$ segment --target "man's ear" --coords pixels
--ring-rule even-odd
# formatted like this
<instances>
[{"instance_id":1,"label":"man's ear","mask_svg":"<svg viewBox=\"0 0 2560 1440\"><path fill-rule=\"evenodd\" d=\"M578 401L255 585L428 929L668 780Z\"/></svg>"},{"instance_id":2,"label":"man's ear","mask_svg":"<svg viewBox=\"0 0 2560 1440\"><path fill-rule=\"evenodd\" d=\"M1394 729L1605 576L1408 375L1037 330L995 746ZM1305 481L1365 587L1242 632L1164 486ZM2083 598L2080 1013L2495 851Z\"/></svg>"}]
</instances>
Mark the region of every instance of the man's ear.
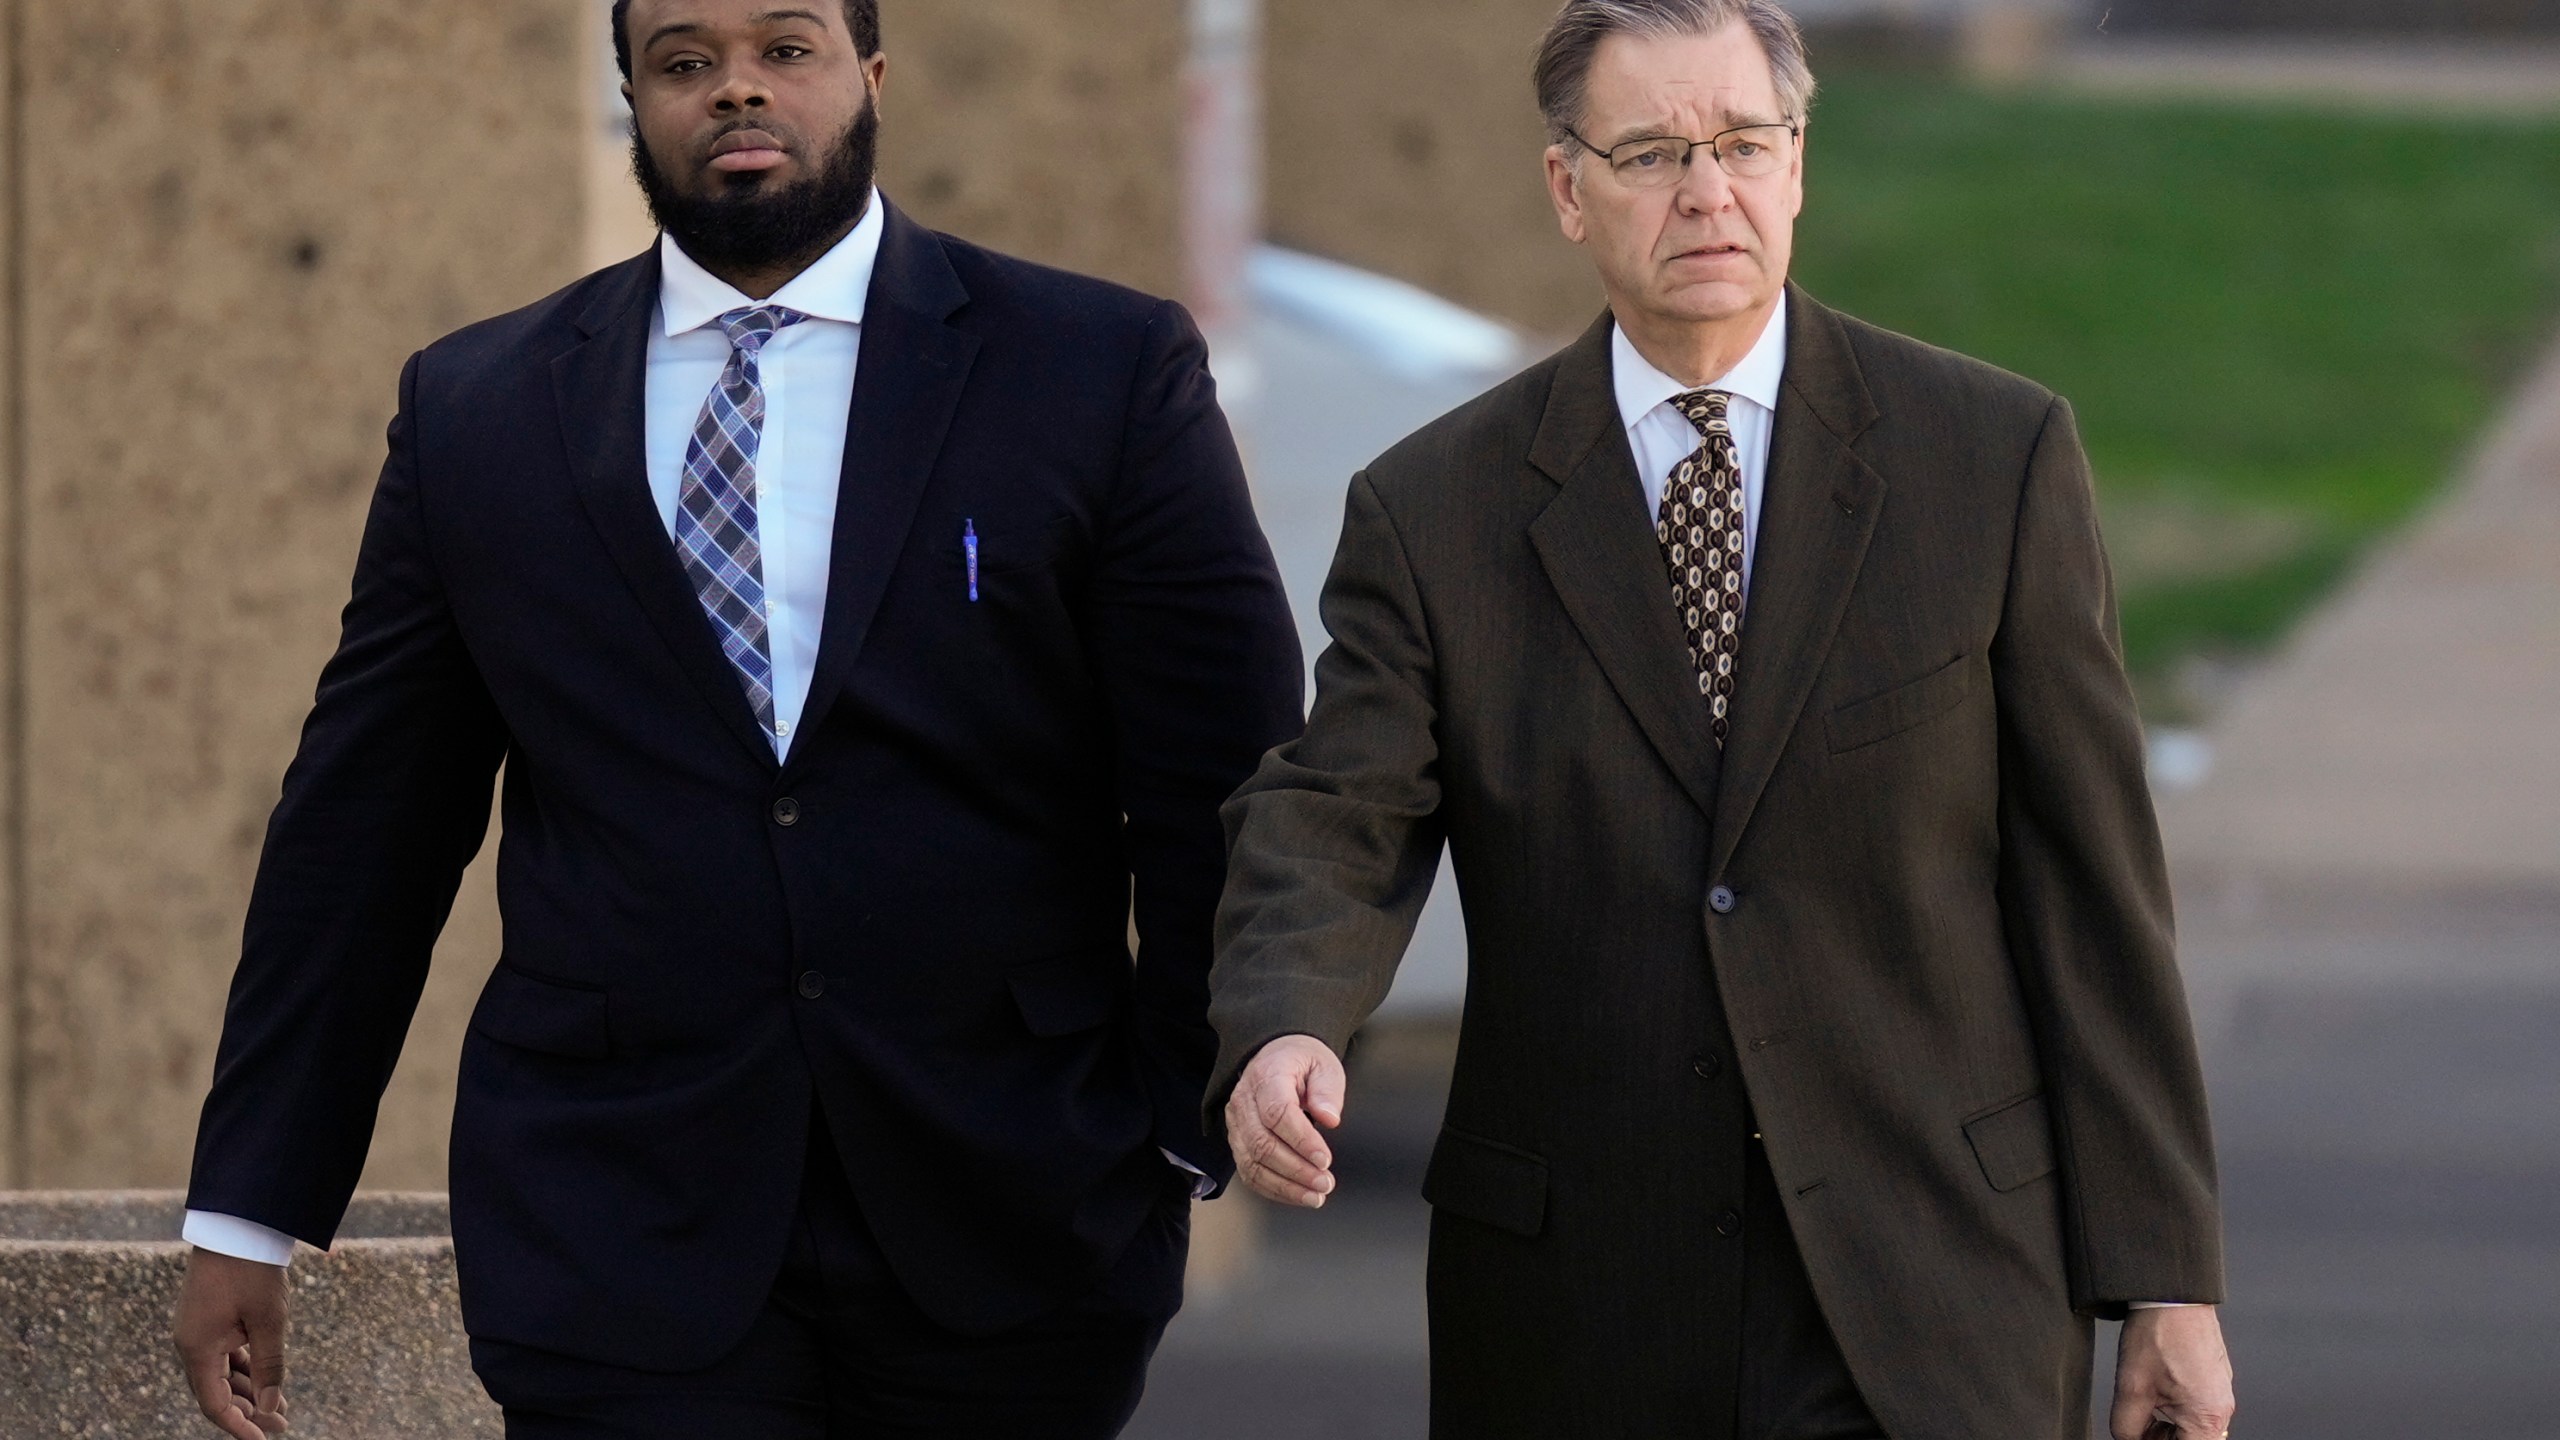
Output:
<instances>
[{"instance_id":1,"label":"man's ear","mask_svg":"<svg viewBox=\"0 0 2560 1440\"><path fill-rule=\"evenodd\" d=\"M1548 191L1558 216L1561 231L1570 242L1579 245L1585 243L1587 232L1578 188L1579 177L1574 158L1564 145L1549 146L1544 157Z\"/></svg>"},{"instance_id":2,"label":"man's ear","mask_svg":"<svg viewBox=\"0 0 2560 1440\"><path fill-rule=\"evenodd\" d=\"M863 70L872 105L876 108L880 106L885 92L889 66L888 58L884 49L863 60Z\"/></svg>"},{"instance_id":3,"label":"man's ear","mask_svg":"<svg viewBox=\"0 0 2560 1440\"><path fill-rule=\"evenodd\" d=\"M1810 136L1809 124L1799 129L1793 166L1793 216L1801 219L1806 199L1807 148Z\"/></svg>"}]
</instances>

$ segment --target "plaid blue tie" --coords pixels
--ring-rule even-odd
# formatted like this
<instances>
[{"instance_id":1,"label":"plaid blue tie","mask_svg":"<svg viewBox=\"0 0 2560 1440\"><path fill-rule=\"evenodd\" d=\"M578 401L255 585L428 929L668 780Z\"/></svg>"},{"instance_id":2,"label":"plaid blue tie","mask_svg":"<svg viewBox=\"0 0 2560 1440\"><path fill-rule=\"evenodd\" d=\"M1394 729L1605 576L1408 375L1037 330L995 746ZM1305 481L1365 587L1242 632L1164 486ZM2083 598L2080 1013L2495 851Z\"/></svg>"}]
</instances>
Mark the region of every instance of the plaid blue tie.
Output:
<instances>
[{"instance_id":1,"label":"plaid blue tie","mask_svg":"<svg viewBox=\"0 0 2560 1440\"><path fill-rule=\"evenodd\" d=\"M738 309L719 318L733 350L727 367L707 401L688 448L674 526L677 551L765 733L777 743L772 664L758 518L757 468L766 409L757 356L777 332L811 317L777 306Z\"/></svg>"}]
</instances>

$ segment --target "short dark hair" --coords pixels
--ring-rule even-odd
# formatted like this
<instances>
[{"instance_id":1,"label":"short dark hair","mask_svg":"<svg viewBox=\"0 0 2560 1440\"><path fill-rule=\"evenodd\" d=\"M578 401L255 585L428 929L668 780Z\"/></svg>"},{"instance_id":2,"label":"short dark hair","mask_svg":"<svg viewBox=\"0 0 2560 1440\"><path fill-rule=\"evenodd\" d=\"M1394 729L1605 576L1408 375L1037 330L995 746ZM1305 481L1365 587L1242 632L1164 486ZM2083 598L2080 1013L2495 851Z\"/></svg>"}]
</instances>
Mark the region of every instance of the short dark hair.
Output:
<instances>
[{"instance_id":1,"label":"short dark hair","mask_svg":"<svg viewBox=\"0 0 2560 1440\"><path fill-rule=\"evenodd\" d=\"M857 45L858 54L867 58L879 52L881 45L881 25L879 0L842 0L848 27ZM633 47L626 20L631 0L615 0L611 14L616 58L622 75L627 83L633 72Z\"/></svg>"}]
</instances>

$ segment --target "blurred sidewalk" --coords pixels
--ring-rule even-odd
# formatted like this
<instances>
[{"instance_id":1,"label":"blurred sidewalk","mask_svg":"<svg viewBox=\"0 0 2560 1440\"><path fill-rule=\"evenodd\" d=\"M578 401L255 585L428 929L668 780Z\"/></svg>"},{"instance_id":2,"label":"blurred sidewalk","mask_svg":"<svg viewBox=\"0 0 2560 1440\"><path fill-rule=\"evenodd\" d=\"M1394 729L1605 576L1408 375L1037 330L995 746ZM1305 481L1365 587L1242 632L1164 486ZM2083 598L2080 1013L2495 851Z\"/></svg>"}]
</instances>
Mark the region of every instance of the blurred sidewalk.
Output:
<instances>
[{"instance_id":1,"label":"blurred sidewalk","mask_svg":"<svg viewBox=\"0 0 2560 1440\"><path fill-rule=\"evenodd\" d=\"M2556 351L2447 497L2311 623L2211 734L2216 766L2201 786L2163 801L2163 819L2178 884L2183 952L2200 1019L2223 1153L2234 1300L2227 1313L2249 1434L2274 1440L2360 1434L2479 1440L2559 1436L2560 1195L2560 351Z\"/></svg>"},{"instance_id":2,"label":"blurred sidewalk","mask_svg":"<svg viewBox=\"0 0 2560 1440\"><path fill-rule=\"evenodd\" d=\"M2464 41L2227 36L2174 39L2098 35L2080 37L2054 62L2052 79L2083 91L2150 96L2186 96L2228 102L2234 98L2313 102L2401 114L2488 114L2545 115L2560 111L2560 45L2546 40Z\"/></svg>"},{"instance_id":3,"label":"blurred sidewalk","mask_svg":"<svg viewBox=\"0 0 2560 1440\"><path fill-rule=\"evenodd\" d=\"M1424 1168L1444 1111L1455 1037L1454 1023L1422 1021L1371 1030L1354 1049L1344 1129L1334 1137L1339 1189L1322 1212L1283 1211L1238 1192L1213 1204L1257 1207L1266 1245L1261 1262L1241 1284L1223 1293L1192 1296L1156 1358L1147 1398L1126 1440L1423 1440L1428 1428L1428 1345L1424 1292L1429 1210L1419 1197Z\"/></svg>"},{"instance_id":4,"label":"blurred sidewalk","mask_svg":"<svg viewBox=\"0 0 2560 1440\"><path fill-rule=\"evenodd\" d=\"M2469 476L2313 621L2215 729L2216 764L2208 783L2163 805L2179 869L2218 885L2269 884L2269 877L2330 881L2346 875L2397 887L2453 885L2560 891L2560 350L2554 353L2474 459Z\"/></svg>"}]
</instances>

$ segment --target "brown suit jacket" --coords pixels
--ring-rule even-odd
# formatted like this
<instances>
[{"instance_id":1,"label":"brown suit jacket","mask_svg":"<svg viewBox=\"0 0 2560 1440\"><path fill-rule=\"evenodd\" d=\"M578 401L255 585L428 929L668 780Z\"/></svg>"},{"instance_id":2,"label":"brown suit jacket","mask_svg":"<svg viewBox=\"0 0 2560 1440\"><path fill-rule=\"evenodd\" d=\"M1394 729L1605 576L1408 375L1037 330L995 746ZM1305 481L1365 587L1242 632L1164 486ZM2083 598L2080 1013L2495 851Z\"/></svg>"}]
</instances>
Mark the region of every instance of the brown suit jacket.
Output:
<instances>
[{"instance_id":1,"label":"brown suit jacket","mask_svg":"<svg viewBox=\"0 0 2560 1440\"><path fill-rule=\"evenodd\" d=\"M1609 326L1408 439L1356 478L1323 612L1333 639L1305 737L1274 752L1226 811L1233 846L1211 1010L1223 1043L1210 1118L1255 1050L1280 1035L1309 1033L1341 1051L1385 994L1447 844L1461 885L1472 965L1457 1074L1430 1176L1435 1436L1701 1436L1730 1426L1738 1264L1718 1232L1755 1116L1817 1295L1873 1411L1898 1440L2021 1440L2084 1434L2090 1316L2119 1316L2126 1301L2221 1299L2219 1216L2206 1105L2173 944L2169 897L2086 462L2067 405L2033 383L1835 314L1797 291L1727 749L1717 750L1686 654L1610 381Z\"/></svg>"}]
</instances>

